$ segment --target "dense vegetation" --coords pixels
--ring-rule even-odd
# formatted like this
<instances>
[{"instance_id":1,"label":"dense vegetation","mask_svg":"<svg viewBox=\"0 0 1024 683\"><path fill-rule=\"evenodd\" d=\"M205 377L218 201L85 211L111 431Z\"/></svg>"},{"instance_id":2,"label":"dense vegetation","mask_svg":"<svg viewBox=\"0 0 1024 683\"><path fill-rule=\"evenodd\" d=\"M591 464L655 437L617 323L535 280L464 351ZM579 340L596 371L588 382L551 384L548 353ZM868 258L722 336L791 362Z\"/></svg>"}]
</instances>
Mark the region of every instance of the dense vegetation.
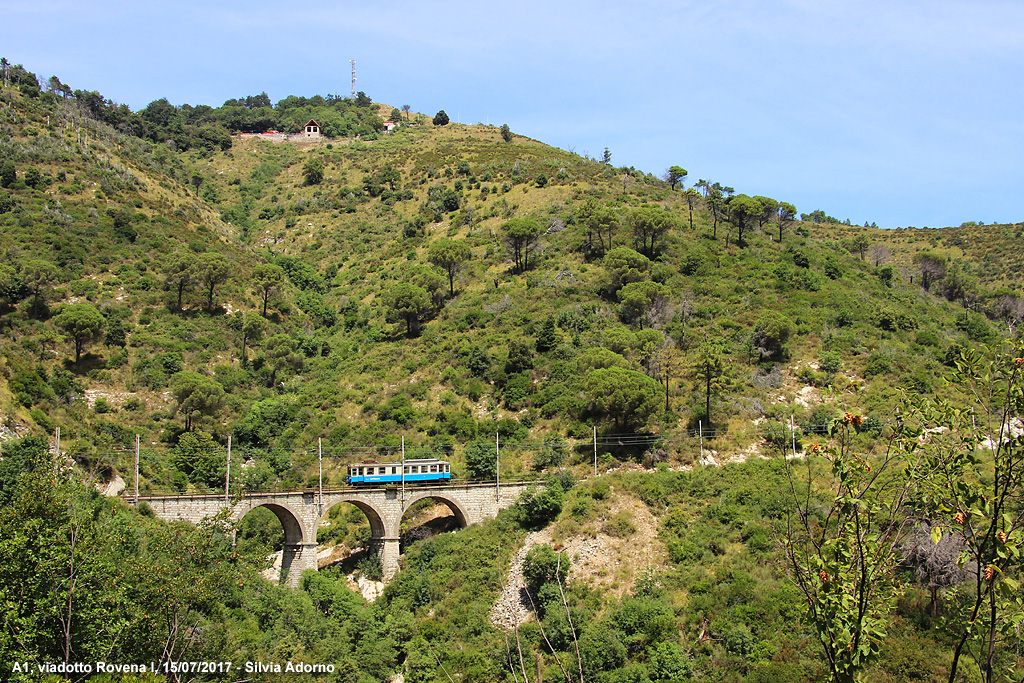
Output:
<instances>
[{"instance_id":1,"label":"dense vegetation","mask_svg":"<svg viewBox=\"0 0 1024 683\"><path fill-rule=\"evenodd\" d=\"M947 671L955 637L939 626L936 596L891 554L877 557L883 575L915 587L900 593L870 587L891 639L863 619L850 629L868 648L856 663L836 654L837 635L816 630L798 587L809 566L779 548L795 503L781 494L792 471L754 458L787 449L883 464L905 428L905 393L919 397L917 424L955 422L948 414L924 416L926 406L967 399L941 377L963 371L962 351L1016 338L1024 307L1020 294L1022 224L886 231L840 224L819 209L802 215L787 201L745 194L708 179L686 185L687 171L675 165L660 177L551 148L498 127L453 124L359 98L289 97L273 106L265 95L230 100L219 108L154 102L139 112L4 62L0 102L0 325L0 427L5 437L0 472L5 511L4 590L83 559L80 633L54 640L60 589L6 602L5 622L24 630L0 643L5 660L76 655L141 651L159 661L178 618L199 632L188 654L345 662L335 680L380 680L399 668L410 682L460 673L464 681L517 676L518 649L485 620L522 532L554 522L565 532L596 530L609 493L597 480L576 487L564 473L587 474L596 450L603 468L634 459L660 472L611 478L614 491L639 497L657 517L670 562L617 599L580 582L564 585L534 556L533 587L540 619L519 629L520 650L542 653L546 679L582 667L587 680L812 680L870 664L872 680L932 680ZM324 445L326 485L342 484L346 464L376 455L446 453L459 476L494 477L494 435L502 443L501 478L563 471L561 481L491 524L413 545L383 599L367 606L335 571L305 578L304 593L270 586L255 576L271 540L248 528L237 550L225 541L228 530L170 527L94 495L72 475L49 484L44 439L61 429L61 468L106 482L132 472L135 434L142 435L140 491L223 491L226 441L232 435L232 488L306 485L317 481L317 443ZM329 139L290 144L230 135L235 132L295 130L313 117ZM871 498L872 509L938 527L939 494L918 492L934 506L913 513L886 498ZM169 607L153 591L163 578L134 581L145 566L171 574L189 601ZM811 468L816 520L840 496L826 468ZM87 529L72 545L54 542L52 557L23 562L34 546L34 523L41 539ZM1005 526L985 526L992 537L1019 529L1020 489L1011 489ZM666 469L727 460L742 452L751 463L682 473ZM1011 618L993 656L1004 672L1014 646ZM120 631L96 622L113 605L123 605ZM956 613L970 596L954 591L943 609ZM166 561L185 552L196 559L191 570ZM139 634L139 619L162 619L160 627ZM380 134L383 118L403 121L393 133ZM358 545L361 531L330 531ZM192 580L216 566L202 591Z\"/></svg>"}]
</instances>

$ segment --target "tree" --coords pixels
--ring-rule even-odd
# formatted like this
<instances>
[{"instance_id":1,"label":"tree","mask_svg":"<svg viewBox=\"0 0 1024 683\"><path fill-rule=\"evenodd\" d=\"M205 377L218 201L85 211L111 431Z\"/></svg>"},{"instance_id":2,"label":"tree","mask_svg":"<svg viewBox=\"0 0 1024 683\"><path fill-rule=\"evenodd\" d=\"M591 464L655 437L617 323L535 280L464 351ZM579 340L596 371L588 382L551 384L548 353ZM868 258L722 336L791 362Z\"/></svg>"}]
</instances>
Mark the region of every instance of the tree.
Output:
<instances>
[{"instance_id":1,"label":"tree","mask_svg":"<svg viewBox=\"0 0 1024 683\"><path fill-rule=\"evenodd\" d=\"M758 223L758 227L763 229L765 223L776 216L780 205L778 201L772 198L758 195L752 198L760 205L761 211L756 217Z\"/></svg>"},{"instance_id":2,"label":"tree","mask_svg":"<svg viewBox=\"0 0 1024 683\"><path fill-rule=\"evenodd\" d=\"M247 312L240 315L233 316L233 324L241 335L241 350L240 359L242 367L245 367L247 363L247 356L246 354L247 344L255 345L262 337L266 330L268 325L267 320L262 316L253 312Z\"/></svg>"},{"instance_id":3,"label":"tree","mask_svg":"<svg viewBox=\"0 0 1024 683\"><path fill-rule=\"evenodd\" d=\"M306 185L318 185L324 180L324 165L321 157L312 157L304 164L303 171L304 181Z\"/></svg>"},{"instance_id":4,"label":"tree","mask_svg":"<svg viewBox=\"0 0 1024 683\"><path fill-rule=\"evenodd\" d=\"M724 189L719 183L702 179L694 186L702 188L706 205L711 211L713 222L713 228L712 237L717 238L717 225L720 211L724 205Z\"/></svg>"},{"instance_id":5,"label":"tree","mask_svg":"<svg viewBox=\"0 0 1024 683\"><path fill-rule=\"evenodd\" d=\"M793 330L793 325L789 318L776 311L767 311L758 318L751 333L751 346L758 351L760 360L769 359L781 353L785 344Z\"/></svg>"},{"instance_id":6,"label":"tree","mask_svg":"<svg viewBox=\"0 0 1024 683\"><path fill-rule=\"evenodd\" d=\"M211 417L222 410L226 403L226 396L222 385L213 379L192 371L180 371L171 376L169 384L170 389L177 402L176 412L185 415L185 431L190 431L205 417Z\"/></svg>"},{"instance_id":7,"label":"tree","mask_svg":"<svg viewBox=\"0 0 1024 683\"><path fill-rule=\"evenodd\" d=\"M265 363L271 370L267 385L272 388L277 386L279 374L300 372L304 365L304 360L294 339L284 333L271 336L265 344L263 356Z\"/></svg>"},{"instance_id":8,"label":"tree","mask_svg":"<svg viewBox=\"0 0 1024 683\"><path fill-rule=\"evenodd\" d=\"M396 108L392 108L392 109L389 115L389 119L394 122L402 122L402 112Z\"/></svg>"},{"instance_id":9,"label":"tree","mask_svg":"<svg viewBox=\"0 0 1024 683\"><path fill-rule=\"evenodd\" d=\"M228 279L231 271L231 265L225 257L219 254L207 252L199 257L196 264L196 273L199 280L207 290L207 310L212 311L213 307L215 288Z\"/></svg>"},{"instance_id":10,"label":"tree","mask_svg":"<svg viewBox=\"0 0 1024 683\"><path fill-rule=\"evenodd\" d=\"M129 329L121 318L116 316L109 316L106 320L106 330L104 342L107 346L117 346L122 348L126 347Z\"/></svg>"},{"instance_id":11,"label":"tree","mask_svg":"<svg viewBox=\"0 0 1024 683\"><path fill-rule=\"evenodd\" d=\"M434 116L432 121L434 126L444 126L449 124L450 120L446 112L442 109Z\"/></svg>"},{"instance_id":12,"label":"tree","mask_svg":"<svg viewBox=\"0 0 1024 683\"><path fill-rule=\"evenodd\" d=\"M859 679L860 671L876 658L887 635L885 616L895 601L892 572L900 561L899 553L910 519L905 508L912 500L921 473L912 450L914 442L898 422L884 456L871 462L851 449L855 434L864 422L862 417L848 412L844 417L833 421L829 427L830 444L811 443L808 454L801 461L788 457L790 443L780 442L779 459L787 474L789 500L784 539L790 574L807 601L807 609L830 669L832 682L851 683Z\"/></svg>"},{"instance_id":13,"label":"tree","mask_svg":"<svg viewBox=\"0 0 1024 683\"><path fill-rule=\"evenodd\" d=\"M685 180L688 174L686 170L679 166L671 166L664 174L664 180L669 183L671 189L675 190L677 185L681 185Z\"/></svg>"},{"instance_id":14,"label":"tree","mask_svg":"<svg viewBox=\"0 0 1024 683\"><path fill-rule=\"evenodd\" d=\"M207 431L198 430L185 432L179 436L177 444L172 454L172 460L176 468L185 474L194 482L203 484L207 486L223 486L226 466L226 454Z\"/></svg>"},{"instance_id":15,"label":"tree","mask_svg":"<svg viewBox=\"0 0 1024 683\"><path fill-rule=\"evenodd\" d=\"M511 143L515 136L512 132L507 124L503 124L500 129L501 136L503 140L507 143Z\"/></svg>"},{"instance_id":16,"label":"tree","mask_svg":"<svg viewBox=\"0 0 1024 683\"><path fill-rule=\"evenodd\" d=\"M262 302L262 315L266 317L269 299L273 293L279 291L287 281L287 276L283 268L277 265L269 264L260 264L254 268L251 277L252 286Z\"/></svg>"},{"instance_id":17,"label":"tree","mask_svg":"<svg viewBox=\"0 0 1024 683\"><path fill-rule=\"evenodd\" d=\"M593 370L587 375L584 384L584 393L599 414L613 417L616 430L634 431L645 426L648 421L658 410L660 390L657 382L645 374L615 366Z\"/></svg>"},{"instance_id":18,"label":"tree","mask_svg":"<svg viewBox=\"0 0 1024 683\"><path fill-rule=\"evenodd\" d=\"M876 243L871 245L868 251L868 255L874 266L877 268L887 263L891 255L891 250L887 245Z\"/></svg>"},{"instance_id":19,"label":"tree","mask_svg":"<svg viewBox=\"0 0 1024 683\"><path fill-rule=\"evenodd\" d=\"M602 262L609 275L610 285L613 292L628 284L648 280L650 276L651 262L647 257L627 247L619 247L608 252Z\"/></svg>"},{"instance_id":20,"label":"tree","mask_svg":"<svg viewBox=\"0 0 1024 683\"><path fill-rule=\"evenodd\" d=\"M666 307L669 294L668 288L659 283L648 281L642 281L625 285L618 292L618 297L621 304L621 316L627 322L638 321L642 330L645 320L650 327L660 316Z\"/></svg>"},{"instance_id":21,"label":"tree","mask_svg":"<svg viewBox=\"0 0 1024 683\"><path fill-rule=\"evenodd\" d=\"M784 227L794 221L796 214L796 210L795 206L787 202L780 202L777 209L777 225L779 229L779 242L782 243Z\"/></svg>"},{"instance_id":22,"label":"tree","mask_svg":"<svg viewBox=\"0 0 1024 683\"><path fill-rule=\"evenodd\" d=\"M559 339L556 320L554 316L550 316L546 318L539 331L535 343L535 347L538 352L545 353L553 349L557 346Z\"/></svg>"},{"instance_id":23,"label":"tree","mask_svg":"<svg viewBox=\"0 0 1024 683\"><path fill-rule=\"evenodd\" d=\"M1000 645L1015 649L1019 646L1020 617L1024 612L1024 595L1021 591L1024 566L1021 537L1024 532L1024 437L1014 430L1024 412L1024 347L1018 343L1001 349L963 352L947 382L959 393L954 401L933 403L922 396L914 397L907 418L921 425L912 444L923 453L925 469L933 475L924 480L924 491L920 498L929 519L933 521L932 540L937 543L949 535L963 547L957 564L966 571L967 579L956 601L963 606L944 619L955 640L948 681L962 680L957 669L966 655L978 665L981 681L1003 680L996 665Z\"/></svg>"},{"instance_id":24,"label":"tree","mask_svg":"<svg viewBox=\"0 0 1024 683\"><path fill-rule=\"evenodd\" d=\"M652 375L664 384L665 398L665 412L670 411L670 383L671 379L678 376L683 367L683 358L678 349L671 339L666 339L661 346L649 359L649 368Z\"/></svg>"},{"instance_id":25,"label":"tree","mask_svg":"<svg viewBox=\"0 0 1024 683\"><path fill-rule=\"evenodd\" d=\"M698 191L694 188L688 188L683 192L683 196L686 198L689 212L689 223L691 232L694 228L693 223L693 202L700 196Z\"/></svg>"},{"instance_id":26,"label":"tree","mask_svg":"<svg viewBox=\"0 0 1024 683\"><path fill-rule=\"evenodd\" d=\"M406 282L401 282L390 285L384 292L383 297L385 305L391 314L404 319L407 327L407 335L411 335L414 328L418 325L420 320L431 308L430 296L422 287Z\"/></svg>"},{"instance_id":27,"label":"tree","mask_svg":"<svg viewBox=\"0 0 1024 683\"><path fill-rule=\"evenodd\" d=\"M925 251L916 253L913 257L912 261L918 268L920 275L920 284L925 291L929 290L934 282L941 280L946 275L946 259L943 255Z\"/></svg>"},{"instance_id":28,"label":"tree","mask_svg":"<svg viewBox=\"0 0 1024 683\"><path fill-rule=\"evenodd\" d=\"M195 193L198 198L199 193L199 189L202 185L204 181L203 175L197 170L192 173L190 179L190 183L194 188Z\"/></svg>"},{"instance_id":29,"label":"tree","mask_svg":"<svg viewBox=\"0 0 1024 683\"><path fill-rule=\"evenodd\" d=\"M605 165L610 165L612 157L612 153L611 153L609 148L605 147L603 151L601 163Z\"/></svg>"},{"instance_id":30,"label":"tree","mask_svg":"<svg viewBox=\"0 0 1024 683\"><path fill-rule=\"evenodd\" d=\"M197 279L198 258L190 252L174 252L167 260L164 265L164 272L167 277L166 281L168 285L175 288L177 292L176 309L181 311L183 294L187 286Z\"/></svg>"},{"instance_id":31,"label":"tree","mask_svg":"<svg viewBox=\"0 0 1024 683\"><path fill-rule=\"evenodd\" d=\"M513 218L505 223L502 227L506 242L513 253L516 271L522 272L529 268L529 252L536 246L539 236L543 233L543 229L537 221L529 218Z\"/></svg>"},{"instance_id":32,"label":"tree","mask_svg":"<svg viewBox=\"0 0 1024 683\"><path fill-rule=\"evenodd\" d=\"M0 164L0 187L8 188L16 181L16 168L12 160L5 160L1 166Z\"/></svg>"},{"instance_id":33,"label":"tree","mask_svg":"<svg viewBox=\"0 0 1024 683\"><path fill-rule=\"evenodd\" d=\"M401 108L404 113L405 113L405 117L408 122L409 119L409 113L411 109L411 105L405 104Z\"/></svg>"},{"instance_id":34,"label":"tree","mask_svg":"<svg viewBox=\"0 0 1024 683\"><path fill-rule=\"evenodd\" d=\"M88 488L74 477L54 474L52 467L37 467L18 478L12 497L0 510L0 621L6 625L0 644L0 655L7 661L38 661L67 664L99 658L111 660L152 654L150 634L143 625L142 611L132 598L132 589L117 562L123 558L125 541L134 546L134 534L90 499ZM15 675L15 680L39 679L44 676ZM4 463L9 458L6 444Z\"/></svg>"},{"instance_id":35,"label":"tree","mask_svg":"<svg viewBox=\"0 0 1024 683\"><path fill-rule=\"evenodd\" d=\"M42 180L42 174L38 168L34 166L30 166L24 170L24 181L27 186L34 189L38 187Z\"/></svg>"},{"instance_id":36,"label":"tree","mask_svg":"<svg viewBox=\"0 0 1024 683\"><path fill-rule=\"evenodd\" d=\"M79 303L66 306L53 320L54 325L61 329L75 344L75 365L79 363L84 346L92 341L102 338L102 334L105 323L104 317L91 303Z\"/></svg>"},{"instance_id":37,"label":"tree","mask_svg":"<svg viewBox=\"0 0 1024 683\"><path fill-rule=\"evenodd\" d=\"M612 248L613 235L619 224L619 216L614 210L607 206L601 205L588 201L581 212L582 223L586 226L589 233L594 234L598 237L599 252L604 253Z\"/></svg>"},{"instance_id":38,"label":"tree","mask_svg":"<svg viewBox=\"0 0 1024 683\"><path fill-rule=\"evenodd\" d=\"M664 210L651 207L644 207L632 211L629 216L629 222L633 233L634 243L639 245L641 253L645 254L648 258L653 258L657 239L674 227L675 223L672 215Z\"/></svg>"},{"instance_id":39,"label":"tree","mask_svg":"<svg viewBox=\"0 0 1024 683\"><path fill-rule=\"evenodd\" d=\"M703 387L705 398L705 408L704 417L710 427L712 423L712 397L722 388L727 364L724 350L715 342L706 340L699 348L690 368L690 374L696 378Z\"/></svg>"},{"instance_id":40,"label":"tree","mask_svg":"<svg viewBox=\"0 0 1024 683\"><path fill-rule=\"evenodd\" d=\"M465 242L453 240L448 238L443 238L432 243L428 250L428 259L435 265L444 269L448 275L450 295L454 297L454 276L461 269L463 264L469 259L471 252Z\"/></svg>"},{"instance_id":41,"label":"tree","mask_svg":"<svg viewBox=\"0 0 1024 683\"><path fill-rule=\"evenodd\" d=\"M0 264L0 300L3 300L12 305L24 295L26 287L24 282L13 267L8 265Z\"/></svg>"},{"instance_id":42,"label":"tree","mask_svg":"<svg viewBox=\"0 0 1024 683\"><path fill-rule=\"evenodd\" d=\"M42 292L45 287L59 279L60 271L55 265L47 261L36 259L32 259L25 262L22 269L22 276L33 295L32 317L36 319L39 303L42 298Z\"/></svg>"},{"instance_id":43,"label":"tree","mask_svg":"<svg viewBox=\"0 0 1024 683\"><path fill-rule=\"evenodd\" d=\"M866 250L870 247L871 244L870 239L867 234L861 233L853 237L850 243L851 249L859 254L862 261L864 260Z\"/></svg>"},{"instance_id":44,"label":"tree","mask_svg":"<svg viewBox=\"0 0 1024 683\"><path fill-rule=\"evenodd\" d=\"M749 225L751 221L757 219L762 214L762 207L759 201L744 194L740 194L730 198L728 205L729 211L732 218L738 229L737 245L742 247L744 243L743 236L744 229Z\"/></svg>"},{"instance_id":45,"label":"tree","mask_svg":"<svg viewBox=\"0 0 1024 683\"><path fill-rule=\"evenodd\" d=\"M493 479L497 476L497 457L496 444L492 441L480 439L472 442L465 447L465 460L468 478Z\"/></svg>"}]
</instances>

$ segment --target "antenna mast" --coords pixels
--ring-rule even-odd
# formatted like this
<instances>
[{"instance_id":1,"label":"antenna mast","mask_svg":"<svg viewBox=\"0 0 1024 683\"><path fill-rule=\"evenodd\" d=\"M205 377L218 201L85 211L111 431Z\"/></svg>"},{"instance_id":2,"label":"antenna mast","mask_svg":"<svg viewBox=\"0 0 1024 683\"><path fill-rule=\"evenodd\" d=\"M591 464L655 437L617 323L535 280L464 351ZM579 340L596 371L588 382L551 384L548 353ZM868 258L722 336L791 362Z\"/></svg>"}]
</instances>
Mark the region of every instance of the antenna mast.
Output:
<instances>
[{"instance_id":1,"label":"antenna mast","mask_svg":"<svg viewBox=\"0 0 1024 683\"><path fill-rule=\"evenodd\" d=\"M350 60L351 68L351 96L355 98L356 92L356 79L355 60Z\"/></svg>"}]
</instances>

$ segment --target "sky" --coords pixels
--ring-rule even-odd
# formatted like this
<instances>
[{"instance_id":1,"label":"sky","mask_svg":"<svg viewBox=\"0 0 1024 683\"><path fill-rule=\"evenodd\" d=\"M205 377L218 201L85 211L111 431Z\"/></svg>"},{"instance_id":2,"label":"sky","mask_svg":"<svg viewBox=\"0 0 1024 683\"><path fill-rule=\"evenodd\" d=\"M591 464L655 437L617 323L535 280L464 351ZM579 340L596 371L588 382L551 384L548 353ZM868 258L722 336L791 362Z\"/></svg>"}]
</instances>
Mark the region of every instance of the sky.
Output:
<instances>
[{"instance_id":1,"label":"sky","mask_svg":"<svg viewBox=\"0 0 1024 683\"><path fill-rule=\"evenodd\" d=\"M516 4L483 0L280 2L220 0L0 0L0 55L46 79L53 74L74 89L95 90L136 110L163 96L174 104L221 104L227 99L266 92L275 103L289 95L349 94L352 60L356 61L357 87L377 101L431 115L443 108L454 122L508 124L514 132L581 155L600 157L608 147L614 164L660 175L673 164L689 170L688 186L701 178L794 204L800 213L820 209L841 220L884 227L944 227L968 222L1024 222L1021 193L1024 183L1024 2L927 0L634 0L630 2L523 0Z\"/></svg>"}]
</instances>

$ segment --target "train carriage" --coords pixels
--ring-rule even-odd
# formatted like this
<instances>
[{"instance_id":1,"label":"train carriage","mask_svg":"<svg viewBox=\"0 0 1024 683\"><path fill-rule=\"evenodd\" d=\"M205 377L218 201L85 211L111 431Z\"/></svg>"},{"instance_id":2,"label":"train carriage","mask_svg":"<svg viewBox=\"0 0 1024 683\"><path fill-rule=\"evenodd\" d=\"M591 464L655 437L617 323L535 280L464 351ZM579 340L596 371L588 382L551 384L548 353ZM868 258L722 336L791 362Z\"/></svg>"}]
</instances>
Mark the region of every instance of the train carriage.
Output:
<instances>
[{"instance_id":1,"label":"train carriage","mask_svg":"<svg viewBox=\"0 0 1024 683\"><path fill-rule=\"evenodd\" d=\"M448 482L451 478L450 462L434 459L415 459L396 462L366 462L350 465L347 482L352 485L375 485L400 484L404 481L407 484Z\"/></svg>"}]
</instances>

